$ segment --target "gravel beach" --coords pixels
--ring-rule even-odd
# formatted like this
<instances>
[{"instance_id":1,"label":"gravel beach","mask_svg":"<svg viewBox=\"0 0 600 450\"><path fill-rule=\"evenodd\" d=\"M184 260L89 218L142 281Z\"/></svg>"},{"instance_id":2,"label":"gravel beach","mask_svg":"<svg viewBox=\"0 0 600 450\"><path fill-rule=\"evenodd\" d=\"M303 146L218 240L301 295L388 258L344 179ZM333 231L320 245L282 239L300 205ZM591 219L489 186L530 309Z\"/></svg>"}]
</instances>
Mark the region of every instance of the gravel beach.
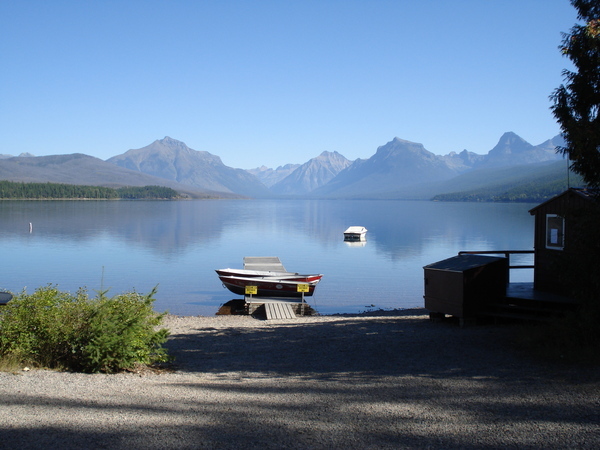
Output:
<instances>
[{"instance_id":1,"label":"gravel beach","mask_svg":"<svg viewBox=\"0 0 600 450\"><path fill-rule=\"evenodd\" d=\"M514 342L515 325L484 325L461 328L451 322L431 323L423 309L351 316L318 316L284 320L265 321L246 316L189 317L166 316L164 326L170 329L169 352L176 358L173 371L156 373L151 371L111 375L64 373L42 370L0 373L0 448L118 448L164 449L169 448L399 448L530 449L600 448L600 369L551 364L534 360L519 349Z\"/></svg>"}]
</instances>

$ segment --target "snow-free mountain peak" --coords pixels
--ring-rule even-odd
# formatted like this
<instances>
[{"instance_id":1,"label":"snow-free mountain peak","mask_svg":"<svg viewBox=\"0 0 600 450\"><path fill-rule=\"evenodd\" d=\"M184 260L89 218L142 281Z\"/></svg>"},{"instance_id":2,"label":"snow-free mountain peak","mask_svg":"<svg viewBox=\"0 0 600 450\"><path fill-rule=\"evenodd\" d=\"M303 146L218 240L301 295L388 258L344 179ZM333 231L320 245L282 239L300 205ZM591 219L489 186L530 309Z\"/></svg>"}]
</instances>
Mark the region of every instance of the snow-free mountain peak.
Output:
<instances>
[{"instance_id":1,"label":"snow-free mountain peak","mask_svg":"<svg viewBox=\"0 0 600 450\"><path fill-rule=\"evenodd\" d=\"M332 152L324 151L318 156L310 160L296 169L288 176L271 187L271 191L280 195L302 195L307 194L324 185L337 176L337 174L349 166L351 162L338 152Z\"/></svg>"},{"instance_id":2,"label":"snow-free mountain peak","mask_svg":"<svg viewBox=\"0 0 600 450\"><path fill-rule=\"evenodd\" d=\"M526 152L532 148L533 146L515 133L513 132L505 132L500 138L497 144L489 153L490 156L493 156L501 154L521 154Z\"/></svg>"},{"instance_id":3,"label":"snow-free mountain peak","mask_svg":"<svg viewBox=\"0 0 600 450\"><path fill-rule=\"evenodd\" d=\"M255 177L242 169L234 169L224 165L219 157L205 151L197 151L190 148L184 143L167 136L163 139L157 140L143 148L130 150L121 155L110 158L106 161L122 167L204 189L229 193L240 193L253 197L262 197L271 195L267 188Z\"/></svg>"},{"instance_id":4,"label":"snow-free mountain peak","mask_svg":"<svg viewBox=\"0 0 600 450\"><path fill-rule=\"evenodd\" d=\"M279 166L275 169L269 168L263 165L263 166L253 169L246 170L251 174L257 177L265 186L269 188L285 178L289 175L301 165L299 164L285 164L287 165Z\"/></svg>"},{"instance_id":5,"label":"snow-free mountain peak","mask_svg":"<svg viewBox=\"0 0 600 450\"><path fill-rule=\"evenodd\" d=\"M436 159L436 155L424 148L423 144L413 142L395 137L393 140L378 148L375 154L372 158L380 159L399 158L402 160L406 160L414 158L423 158L432 161Z\"/></svg>"},{"instance_id":6,"label":"snow-free mountain peak","mask_svg":"<svg viewBox=\"0 0 600 450\"><path fill-rule=\"evenodd\" d=\"M450 189L463 191L486 188L484 184L504 179L514 166L546 166L554 161L561 163L561 174L565 170L561 155L556 154L556 147L565 144L561 137L557 136L539 145L533 146L511 131L503 134L495 147L486 154L477 154L465 150L441 156L426 150L423 145L396 137L378 148L371 157L350 162L338 152L323 152L302 165L291 164L279 167L275 170L264 167L248 171L225 166L219 157L205 151L195 151L182 142L167 136L139 149L133 149L105 161L79 154L41 157L14 157L3 155L0 160L1 179L16 181L79 183L81 179L90 184L113 186L151 184L174 186L183 192L182 185L197 193L211 191L222 197L242 196L253 197L272 197L278 195L347 198L351 197L370 198L426 198ZM457 183L448 184L451 179Z\"/></svg>"},{"instance_id":7,"label":"snow-free mountain peak","mask_svg":"<svg viewBox=\"0 0 600 450\"><path fill-rule=\"evenodd\" d=\"M494 148L487 154L485 160L479 165L482 167L498 167L556 160L560 158L556 153L555 146L548 145L547 142L538 146L534 146L513 132L507 132L502 135Z\"/></svg>"}]
</instances>

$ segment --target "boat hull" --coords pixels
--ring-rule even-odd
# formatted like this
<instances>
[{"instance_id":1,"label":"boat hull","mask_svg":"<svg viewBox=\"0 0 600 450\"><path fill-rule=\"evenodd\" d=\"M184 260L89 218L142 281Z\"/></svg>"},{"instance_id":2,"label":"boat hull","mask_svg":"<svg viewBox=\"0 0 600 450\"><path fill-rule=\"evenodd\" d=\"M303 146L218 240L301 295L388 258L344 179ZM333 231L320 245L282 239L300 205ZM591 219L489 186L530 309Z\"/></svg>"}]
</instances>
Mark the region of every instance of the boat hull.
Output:
<instances>
[{"instance_id":1,"label":"boat hull","mask_svg":"<svg viewBox=\"0 0 600 450\"><path fill-rule=\"evenodd\" d=\"M242 295L246 295L246 286L256 286L257 290L256 296L260 297L292 297L313 296L316 285L322 276L321 274L318 279L310 282L298 281L273 277L242 277L221 275L219 278L225 287L235 294ZM308 292L298 292L298 285L308 285Z\"/></svg>"},{"instance_id":2,"label":"boat hull","mask_svg":"<svg viewBox=\"0 0 600 450\"><path fill-rule=\"evenodd\" d=\"M366 241L366 236L363 232L363 234L351 233L344 233L344 240L347 241Z\"/></svg>"},{"instance_id":3,"label":"boat hull","mask_svg":"<svg viewBox=\"0 0 600 450\"><path fill-rule=\"evenodd\" d=\"M344 241L365 241L366 237L367 229L364 227L352 226L344 231Z\"/></svg>"},{"instance_id":4,"label":"boat hull","mask_svg":"<svg viewBox=\"0 0 600 450\"><path fill-rule=\"evenodd\" d=\"M221 269L215 270L219 277L224 276L231 276L247 278L269 278L287 281L295 281L305 283L317 282L322 278L323 274L303 274L291 272L264 271L240 269L231 269Z\"/></svg>"}]
</instances>

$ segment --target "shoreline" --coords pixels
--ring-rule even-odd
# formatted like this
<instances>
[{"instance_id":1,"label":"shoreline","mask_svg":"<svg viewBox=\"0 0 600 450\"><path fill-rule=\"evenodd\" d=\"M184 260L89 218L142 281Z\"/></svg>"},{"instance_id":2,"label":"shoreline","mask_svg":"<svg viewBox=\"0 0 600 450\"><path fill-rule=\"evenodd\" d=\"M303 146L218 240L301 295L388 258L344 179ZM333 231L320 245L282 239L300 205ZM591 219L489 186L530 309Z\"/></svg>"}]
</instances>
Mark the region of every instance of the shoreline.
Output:
<instances>
[{"instance_id":1,"label":"shoreline","mask_svg":"<svg viewBox=\"0 0 600 450\"><path fill-rule=\"evenodd\" d=\"M533 360L514 345L515 326L490 325L461 328L450 322L432 323L421 308L377 314L306 316L293 319L261 320L248 316L165 316L164 326L172 332L166 346L176 359L172 371L89 375L36 370L0 374L0 428L3 438L0 448L36 448L53 446L63 448L504 448L597 448L600 443L597 425L600 421L600 369L569 367Z\"/></svg>"}]
</instances>

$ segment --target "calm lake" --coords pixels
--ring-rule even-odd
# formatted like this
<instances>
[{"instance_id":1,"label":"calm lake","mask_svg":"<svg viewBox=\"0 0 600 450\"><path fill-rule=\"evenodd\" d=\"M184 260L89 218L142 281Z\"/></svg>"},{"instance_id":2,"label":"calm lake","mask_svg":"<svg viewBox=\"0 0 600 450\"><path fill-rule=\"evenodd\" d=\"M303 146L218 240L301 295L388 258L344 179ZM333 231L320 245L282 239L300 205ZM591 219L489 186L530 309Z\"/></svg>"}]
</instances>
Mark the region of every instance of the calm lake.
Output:
<instances>
[{"instance_id":1,"label":"calm lake","mask_svg":"<svg viewBox=\"0 0 600 450\"><path fill-rule=\"evenodd\" d=\"M146 293L158 285L155 309L181 315L213 315L224 302L239 297L223 288L214 270L227 267L242 268L243 256L278 256L289 271L325 274L312 297L307 297L307 302L322 314L423 306L423 266L454 256L461 250L533 250L533 218L528 212L534 204L495 204L354 200L200 200L196 201L0 201L0 242L3 253L0 289L17 293L25 289L31 293L38 287L52 284L71 293L84 286L93 295L96 290L109 289L109 295L131 291ZM365 226L368 230L366 242L357 245L343 242L343 230L352 225ZM511 281L532 281L531 270L513 270ZM528 256L510 262L529 264Z\"/></svg>"}]
</instances>

